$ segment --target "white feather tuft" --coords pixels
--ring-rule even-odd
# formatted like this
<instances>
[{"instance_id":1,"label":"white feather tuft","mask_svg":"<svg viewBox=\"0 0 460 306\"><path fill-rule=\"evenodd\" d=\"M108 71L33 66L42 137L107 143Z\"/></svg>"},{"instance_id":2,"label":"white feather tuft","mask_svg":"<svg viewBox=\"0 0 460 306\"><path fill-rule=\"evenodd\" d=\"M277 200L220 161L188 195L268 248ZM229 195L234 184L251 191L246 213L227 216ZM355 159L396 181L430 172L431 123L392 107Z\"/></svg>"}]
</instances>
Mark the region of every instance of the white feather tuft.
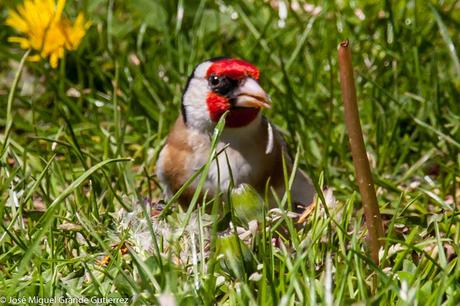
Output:
<instances>
[{"instance_id":1,"label":"white feather tuft","mask_svg":"<svg viewBox=\"0 0 460 306\"><path fill-rule=\"evenodd\" d=\"M273 130L272 126L270 122L267 122L267 129L268 139L266 148L265 153L267 155L272 153L274 144L273 137Z\"/></svg>"}]
</instances>

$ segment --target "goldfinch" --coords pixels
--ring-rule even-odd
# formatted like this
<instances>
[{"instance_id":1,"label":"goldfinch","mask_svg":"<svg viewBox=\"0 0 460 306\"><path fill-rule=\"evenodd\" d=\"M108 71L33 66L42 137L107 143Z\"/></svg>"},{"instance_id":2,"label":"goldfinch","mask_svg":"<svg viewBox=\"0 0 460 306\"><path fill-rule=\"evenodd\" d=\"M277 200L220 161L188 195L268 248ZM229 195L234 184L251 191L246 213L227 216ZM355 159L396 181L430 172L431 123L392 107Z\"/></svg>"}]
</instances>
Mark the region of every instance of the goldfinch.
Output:
<instances>
[{"instance_id":1,"label":"goldfinch","mask_svg":"<svg viewBox=\"0 0 460 306\"><path fill-rule=\"evenodd\" d=\"M217 149L222 151L210 166L202 193L206 192L208 196L214 196L218 190L227 191L232 180L235 188L242 184L250 184L263 196L268 180L271 187L281 198L285 192L282 160L283 155L290 175L292 168L292 161L287 152L285 143L280 133L262 114L261 109L271 107L271 100L259 83L259 70L253 65L243 60L223 57L207 60L196 67L188 79L182 98L181 113L175 122L160 153L156 167L156 173L168 197L177 192L192 175L205 164L210 153L211 137L216 124L224 113L228 111ZM295 210L301 211L313 201L315 190L310 179L298 168L291 190L292 203L296 205ZM190 186L179 198L180 205L189 205L199 179L195 179Z\"/></svg>"}]
</instances>

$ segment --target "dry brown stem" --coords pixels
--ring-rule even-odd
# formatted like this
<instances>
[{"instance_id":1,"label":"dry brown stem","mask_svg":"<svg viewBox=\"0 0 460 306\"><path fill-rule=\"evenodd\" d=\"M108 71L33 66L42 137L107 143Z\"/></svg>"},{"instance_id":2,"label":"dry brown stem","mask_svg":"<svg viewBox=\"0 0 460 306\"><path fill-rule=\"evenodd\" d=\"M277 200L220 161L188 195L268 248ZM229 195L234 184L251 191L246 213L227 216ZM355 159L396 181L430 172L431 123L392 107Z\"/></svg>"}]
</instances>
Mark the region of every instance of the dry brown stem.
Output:
<instances>
[{"instance_id":1,"label":"dry brown stem","mask_svg":"<svg viewBox=\"0 0 460 306\"><path fill-rule=\"evenodd\" d=\"M379 261L378 254L381 243L380 238L383 238L383 229L372 176L369 163L366 152L359 117L355 85L351 57L351 53L348 40L340 44L338 51L341 89L343 97L345 116L345 121L348 132L351 151L358 184L362 200L368 231L368 236L372 259L378 265Z\"/></svg>"}]
</instances>

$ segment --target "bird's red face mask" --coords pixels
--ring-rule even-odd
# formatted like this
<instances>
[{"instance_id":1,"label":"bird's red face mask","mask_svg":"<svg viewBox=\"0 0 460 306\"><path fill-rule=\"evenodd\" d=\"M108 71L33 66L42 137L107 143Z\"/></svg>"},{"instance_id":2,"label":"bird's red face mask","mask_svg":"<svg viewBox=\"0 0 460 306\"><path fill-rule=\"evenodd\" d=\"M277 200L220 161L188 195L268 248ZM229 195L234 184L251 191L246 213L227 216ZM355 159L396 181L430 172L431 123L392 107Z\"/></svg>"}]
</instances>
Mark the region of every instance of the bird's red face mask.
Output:
<instances>
[{"instance_id":1,"label":"bird's red face mask","mask_svg":"<svg viewBox=\"0 0 460 306\"><path fill-rule=\"evenodd\" d=\"M232 59L222 59L214 62L208 69L206 73L208 84L210 90L206 98L206 102L210 117L212 121L217 122L226 111L230 111L226 118L226 127L242 127L247 125L256 118L261 108L270 108L270 100L268 96L258 83L259 75L259 70L253 65L242 60Z\"/></svg>"}]
</instances>

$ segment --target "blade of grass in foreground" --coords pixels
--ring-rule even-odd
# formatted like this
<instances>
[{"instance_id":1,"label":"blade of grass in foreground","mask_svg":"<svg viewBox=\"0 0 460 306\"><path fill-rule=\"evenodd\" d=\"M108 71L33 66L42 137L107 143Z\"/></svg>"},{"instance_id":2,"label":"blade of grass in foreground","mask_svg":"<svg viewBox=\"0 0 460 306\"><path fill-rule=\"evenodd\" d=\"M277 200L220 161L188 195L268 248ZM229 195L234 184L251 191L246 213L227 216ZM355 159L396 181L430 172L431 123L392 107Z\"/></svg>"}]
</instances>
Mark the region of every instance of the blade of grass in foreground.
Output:
<instances>
[{"instance_id":1,"label":"blade of grass in foreground","mask_svg":"<svg viewBox=\"0 0 460 306\"><path fill-rule=\"evenodd\" d=\"M9 225L6 227L5 232L0 238L0 246L3 242L3 238L4 239L8 231L12 228L16 221L19 216L22 215L22 208L32 196L34 192L39 185L55 158L56 154L54 154L48 162L43 170L38 177L35 182L29 190L26 196L25 196L24 200L22 200L20 205L20 209L13 217Z\"/></svg>"},{"instance_id":2,"label":"blade of grass in foreground","mask_svg":"<svg viewBox=\"0 0 460 306\"><path fill-rule=\"evenodd\" d=\"M412 119L419 125L433 132L440 138L444 140L450 144L458 148L460 148L460 143L458 142L450 136L443 133L437 129L422 121L417 118Z\"/></svg>"},{"instance_id":3,"label":"blade of grass in foreground","mask_svg":"<svg viewBox=\"0 0 460 306\"><path fill-rule=\"evenodd\" d=\"M25 61L29 54L31 50L27 50L23 56L20 62L9 93L7 103L6 117L6 121L5 136L0 156L0 159L2 159L7 147L10 130L12 126L13 120L11 112L12 108L12 105L17 87L20 77L24 67Z\"/></svg>"},{"instance_id":4,"label":"blade of grass in foreground","mask_svg":"<svg viewBox=\"0 0 460 306\"><path fill-rule=\"evenodd\" d=\"M227 111L220 119L215 128L211 142L210 155L209 153L208 159L205 165L198 184L197 185L196 189L188 209L186 213L186 217L182 226L182 229L179 236L180 238L183 234L191 217L192 212L196 205L199 199L201 192L206 181L207 175L211 164L213 160L216 155L217 151L218 140L219 140L225 124L225 119L228 113Z\"/></svg>"},{"instance_id":5,"label":"blade of grass in foreground","mask_svg":"<svg viewBox=\"0 0 460 306\"><path fill-rule=\"evenodd\" d=\"M430 7L436 19L439 29L442 38L446 44L449 51L449 54L454 64L455 70L457 74L457 75L460 79L460 64L455 46L441 17L433 5L429 4Z\"/></svg>"},{"instance_id":6,"label":"blade of grass in foreground","mask_svg":"<svg viewBox=\"0 0 460 306\"><path fill-rule=\"evenodd\" d=\"M77 188L89 177L95 172L106 165L111 163L118 162L130 161L130 158L118 158L116 159L111 159L103 161L97 164L91 168L86 171L62 192L50 205L45 213L39 221L36 227L37 229L32 237L32 240L30 244L28 249L24 255L20 263L18 272L17 277L19 277L27 270L29 262L33 255L33 254L45 232L48 230L56 216L54 213L59 204L69 195Z\"/></svg>"}]
</instances>

